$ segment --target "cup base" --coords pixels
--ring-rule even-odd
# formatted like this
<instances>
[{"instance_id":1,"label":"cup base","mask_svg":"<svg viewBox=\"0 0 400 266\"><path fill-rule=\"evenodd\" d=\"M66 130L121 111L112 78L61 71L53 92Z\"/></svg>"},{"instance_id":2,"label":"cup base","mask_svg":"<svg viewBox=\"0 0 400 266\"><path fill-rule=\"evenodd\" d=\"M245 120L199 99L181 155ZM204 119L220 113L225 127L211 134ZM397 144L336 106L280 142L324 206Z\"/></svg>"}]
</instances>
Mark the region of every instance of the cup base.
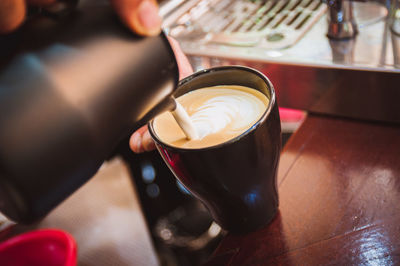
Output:
<instances>
[{"instance_id":1,"label":"cup base","mask_svg":"<svg viewBox=\"0 0 400 266\"><path fill-rule=\"evenodd\" d=\"M277 215L279 208L278 204L271 214L265 219L257 223L254 223L250 225L252 226L229 227L225 227L221 225L222 228L230 233L234 235L241 235L254 232L259 230L269 225L274 219Z\"/></svg>"}]
</instances>

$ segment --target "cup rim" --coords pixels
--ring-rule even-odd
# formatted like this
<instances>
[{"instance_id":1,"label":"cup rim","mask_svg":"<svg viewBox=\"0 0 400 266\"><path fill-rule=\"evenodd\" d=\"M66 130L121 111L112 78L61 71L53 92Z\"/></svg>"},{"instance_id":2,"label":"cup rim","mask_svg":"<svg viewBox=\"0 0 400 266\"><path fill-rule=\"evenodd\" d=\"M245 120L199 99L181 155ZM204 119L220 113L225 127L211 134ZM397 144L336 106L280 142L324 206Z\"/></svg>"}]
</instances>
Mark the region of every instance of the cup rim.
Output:
<instances>
[{"instance_id":1,"label":"cup rim","mask_svg":"<svg viewBox=\"0 0 400 266\"><path fill-rule=\"evenodd\" d=\"M233 65L231 66L222 66L209 68L198 71L188 76L180 81L178 85L178 88L184 84L201 75L214 72L235 69L250 72L260 77L267 85L270 91L271 96L267 107L265 111L261 117L248 129L239 135L233 138L221 143L214 145L205 147L197 148L183 148L170 145L162 141L157 135L153 127L154 118L148 124L149 131L152 138L156 143L171 150L182 152L194 152L211 150L220 148L231 144L237 141L246 136L251 132L258 128L262 122L264 122L269 116L276 101L275 91L273 85L269 79L261 72L253 68L237 65Z\"/></svg>"}]
</instances>

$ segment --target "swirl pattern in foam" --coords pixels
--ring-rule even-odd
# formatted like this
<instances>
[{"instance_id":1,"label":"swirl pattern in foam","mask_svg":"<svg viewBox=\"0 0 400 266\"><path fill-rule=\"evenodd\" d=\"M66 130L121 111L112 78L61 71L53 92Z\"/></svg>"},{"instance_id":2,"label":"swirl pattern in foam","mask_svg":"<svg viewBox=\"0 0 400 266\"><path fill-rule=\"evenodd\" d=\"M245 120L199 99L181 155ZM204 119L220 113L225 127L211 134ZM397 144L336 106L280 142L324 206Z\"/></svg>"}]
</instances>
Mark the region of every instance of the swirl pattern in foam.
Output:
<instances>
[{"instance_id":1,"label":"swirl pattern in foam","mask_svg":"<svg viewBox=\"0 0 400 266\"><path fill-rule=\"evenodd\" d=\"M228 88L216 88L209 91L207 97L213 97L202 102L200 106L195 102L188 105L189 113L191 119L200 139L202 139L208 135L218 133L223 131L227 134L236 134L239 130L239 134L253 125L261 116L265 110L265 105L260 99L253 95L242 91Z\"/></svg>"},{"instance_id":2,"label":"swirl pattern in foam","mask_svg":"<svg viewBox=\"0 0 400 266\"><path fill-rule=\"evenodd\" d=\"M246 87L229 85L230 86L218 86L200 89L192 91L178 98L177 101L184 107L192 121L199 138L194 140L188 140L182 132L177 124L169 113L165 113L157 117L154 122L154 129L158 136L162 141L174 146L189 148L198 148L216 145L236 137L250 128L262 117L267 108L269 100L266 96L257 90Z\"/></svg>"}]
</instances>

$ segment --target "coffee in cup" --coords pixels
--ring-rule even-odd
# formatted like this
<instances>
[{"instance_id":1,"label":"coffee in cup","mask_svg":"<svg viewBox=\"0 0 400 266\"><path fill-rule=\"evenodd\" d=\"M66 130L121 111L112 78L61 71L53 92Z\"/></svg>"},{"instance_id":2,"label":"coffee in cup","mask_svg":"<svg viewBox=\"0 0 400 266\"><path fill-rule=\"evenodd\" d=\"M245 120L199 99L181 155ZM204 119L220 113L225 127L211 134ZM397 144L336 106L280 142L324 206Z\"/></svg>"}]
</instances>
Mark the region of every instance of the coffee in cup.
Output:
<instances>
[{"instance_id":1,"label":"coffee in cup","mask_svg":"<svg viewBox=\"0 0 400 266\"><path fill-rule=\"evenodd\" d=\"M213 146L224 142L234 138L246 131L260 119L268 107L269 99L262 93L254 89L243 86L225 85L221 85L195 90L187 93L179 97L177 101L186 111L193 127L197 134L197 139L188 139L170 112L166 112L156 118L153 125L157 136L164 142L176 147L183 148L201 148Z\"/></svg>"}]
</instances>

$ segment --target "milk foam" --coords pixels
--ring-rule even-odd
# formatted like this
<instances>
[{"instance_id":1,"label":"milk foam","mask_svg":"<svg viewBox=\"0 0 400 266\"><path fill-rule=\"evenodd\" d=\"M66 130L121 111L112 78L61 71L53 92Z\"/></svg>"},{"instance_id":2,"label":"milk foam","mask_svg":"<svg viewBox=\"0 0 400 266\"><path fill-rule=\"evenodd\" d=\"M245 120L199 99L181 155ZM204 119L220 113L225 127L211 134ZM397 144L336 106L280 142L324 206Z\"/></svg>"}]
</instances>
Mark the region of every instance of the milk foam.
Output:
<instances>
[{"instance_id":1,"label":"milk foam","mask_svg":"<svg viewBox=\"0 0 400 266\"><path fill-rule=\"evenodd\" d=\"M197 89L183 95L176 99L183 107L190 118L191 124L196 132L197 138L192 138L182 130L170 112L163 113L155 118L153 125L156 134L160 140L173 146L188 148L196 148L207 147L219 144L229 140L241 134L253 126L262 116L265 112L268 106L269 100L264 94L254 89L242 86L228 85L226 86L219 86Z\"/></svg>"},{"instance_id":2,"label":"milk foam","mask_svg":"<svg viewBox=\"0 0 400 266\"><path fill-rule=\"evenodd\" d=\"M192 109L190 117L200 140L209 135L217 133L229 127L229 131L233 132L238 131L243 131L244 128L249 128L261 115L265 110L264 104L256 96L241 91L225 88L223 89L215 89L213 94L217 95L221 93L226 94L224 95L216 96L208 100L198 107Z\"/></svg>"}]
</instances>

